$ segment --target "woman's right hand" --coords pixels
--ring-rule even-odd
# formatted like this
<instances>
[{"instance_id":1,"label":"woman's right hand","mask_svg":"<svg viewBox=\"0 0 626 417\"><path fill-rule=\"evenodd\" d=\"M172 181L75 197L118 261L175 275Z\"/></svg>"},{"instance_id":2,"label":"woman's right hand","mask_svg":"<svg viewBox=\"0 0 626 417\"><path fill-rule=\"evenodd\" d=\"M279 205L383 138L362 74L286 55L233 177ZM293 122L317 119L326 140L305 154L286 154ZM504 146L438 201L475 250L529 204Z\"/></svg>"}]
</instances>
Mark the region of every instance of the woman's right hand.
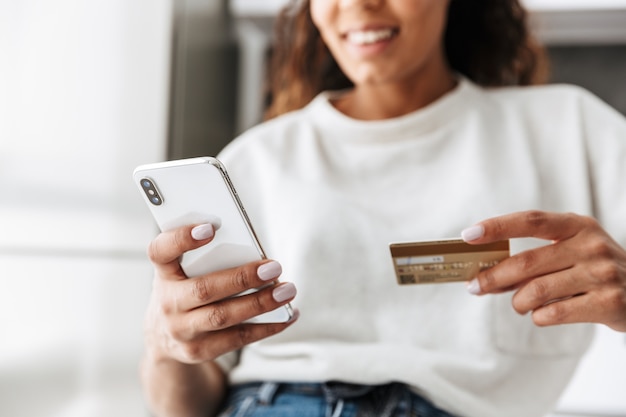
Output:
<instances>
[{"instance_id":1,"label":"woman's right hand","mask_svg":"<svg viewBox=\"0 0 626 417\"><path fill-rule=\"evenodd\" d=\"M215 231L211 223L194 226L186 226L159 234L149 245L148 255L155 268L155 276L145 324L147 353L151 355L153 360L171 359L188 364L196 364L212 360L225 353L236 350L251 343L283 331L295 321L297 314L288 323L256 324L243 323L248 319L286 304L294 298L296 291L293 283L281 283L241 297L231 297L247 289L263 286L277 279L282 271L279 262L265 260L246 264L239 267L187 278L178 262L183 253L209 243L213 238Z\"/></svg>"}]
</instances>

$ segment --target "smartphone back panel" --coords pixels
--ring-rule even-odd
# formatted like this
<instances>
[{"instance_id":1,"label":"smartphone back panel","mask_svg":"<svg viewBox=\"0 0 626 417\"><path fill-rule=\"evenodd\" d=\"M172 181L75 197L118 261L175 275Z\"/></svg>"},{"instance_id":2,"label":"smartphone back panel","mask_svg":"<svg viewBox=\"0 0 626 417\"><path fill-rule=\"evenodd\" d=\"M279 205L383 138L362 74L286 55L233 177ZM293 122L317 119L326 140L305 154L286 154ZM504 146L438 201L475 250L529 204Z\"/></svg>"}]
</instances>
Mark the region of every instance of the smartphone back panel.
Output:
<instances>
[{"instance_id":1,"label":"smartphone back panel","mask_svg":"<svg viewBox=\"0 0 626 417\"><path fill-rule=\"evenodd\" d=\"M145 165L137 168L134 173L135 182L142 191L147 204L161 230L165 231L185 225L211 223L219 230L210 244L184 254L180 264L189 277L238 266L245 263L265 258L262 248L257 242L244 210L238 202L238 198L222 165L216 159L205 157ZM146 193L142 181L152 182L154 194Z\"/></svg>"},{"instance_id":2,"label":"smartphone back panel","mask_svg":"<svg viewBox=\"0 0 626 417\"><path fill-rule=\"evenodd\" d=\"M214 238L210 243L199 248L185 253L180 260L181 266L188 277L193 277L220 270L236 267L249 262L266 258L264 251L259 243L249 220L223 165L217 159L210 157L201 157L144 165L136 168L133 175L135 181L161 231L166 231L185 225L211 223L216 227L217 231ZM247 321L251 323L263 323L286 322L293 316L292 306L288 304L275 310L262 314ZM237 295L248 294L256 289L252 289Z\"/></svg>"}]
</instances>

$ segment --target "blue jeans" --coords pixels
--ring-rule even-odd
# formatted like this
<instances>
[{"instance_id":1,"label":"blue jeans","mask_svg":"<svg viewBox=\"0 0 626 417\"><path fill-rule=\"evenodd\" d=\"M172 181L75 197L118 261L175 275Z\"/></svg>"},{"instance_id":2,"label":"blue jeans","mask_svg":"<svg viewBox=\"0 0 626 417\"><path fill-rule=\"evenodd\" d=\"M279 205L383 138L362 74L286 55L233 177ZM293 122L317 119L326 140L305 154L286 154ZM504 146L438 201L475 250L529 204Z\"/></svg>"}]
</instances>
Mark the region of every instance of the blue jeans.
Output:
<instances>
[{"instance_id":1,"label":"blue jeans","mask_svg":"<svg viewBox=\"0 0 626 417\"><path fill-rule=\"evenodd\" d=\"M224 409L218 417L455 417L436 407L428 401L410 390L406 385L397 383L375 386L338 383L286 383L264 382L232 386L227 397Z\"/></svg>"}]
</instances>

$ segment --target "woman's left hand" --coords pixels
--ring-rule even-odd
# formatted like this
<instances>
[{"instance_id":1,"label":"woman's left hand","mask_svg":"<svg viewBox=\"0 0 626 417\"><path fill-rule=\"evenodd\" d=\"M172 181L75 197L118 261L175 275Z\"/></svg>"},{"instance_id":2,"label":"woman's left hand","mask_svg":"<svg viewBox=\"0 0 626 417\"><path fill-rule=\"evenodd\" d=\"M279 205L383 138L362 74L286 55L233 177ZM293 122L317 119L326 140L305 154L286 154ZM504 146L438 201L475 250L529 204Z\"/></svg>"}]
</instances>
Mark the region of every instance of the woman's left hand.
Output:
<instances>
[{"instance_id":1,"label":"woman's left hand","mask_svg":"<svg viewBox=\"0 0 626 417\"><path fill-rule=\"evenodd\" d=\"M626 332L626 250L613 240L594 218L569 213L565 214L536 211L527 211L491 218L464 230L462 236L468 243L479 244L514 238L532 237L550 240L551 244L519 253L501 262L493 268L480 272L477 277L468 283L468 291L478 295L514 290L513 307L520 314L531 312L533 321L540 326L582 322L602 323L618 331Z\"/></svg>"}]
</instances>

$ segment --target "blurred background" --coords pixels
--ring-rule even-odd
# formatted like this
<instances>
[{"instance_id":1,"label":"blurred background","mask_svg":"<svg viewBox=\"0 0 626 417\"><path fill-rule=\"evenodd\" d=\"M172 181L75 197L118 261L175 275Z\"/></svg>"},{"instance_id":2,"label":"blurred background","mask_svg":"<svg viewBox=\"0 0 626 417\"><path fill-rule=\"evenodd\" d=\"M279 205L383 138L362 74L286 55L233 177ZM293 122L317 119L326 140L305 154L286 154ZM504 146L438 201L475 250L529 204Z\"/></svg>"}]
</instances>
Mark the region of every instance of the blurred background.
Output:
<instances>
[{"instance_id":1,"label":"blurred background","mask_svg":"<svg viewBox=\"0 0 626 417\"><path fill-rule=\"evenodd\" d=\"M0 0L0 417L72 417L147 416L138 381L137 365L141 349L142 320L151 285L151 269L145 257L145 246L157 231L130 177L135 166L168 158L215 154L237 134L260 121L263 108L263 79L273 17L285 0L55 0ZM526 0L538 35L548 45L553 67L552 82L568 82L586 87L626 114L626 0ZM626 416L626 337L600 326L593 346L560 403L559 416Z\"/></svg>"}]
</instances>

